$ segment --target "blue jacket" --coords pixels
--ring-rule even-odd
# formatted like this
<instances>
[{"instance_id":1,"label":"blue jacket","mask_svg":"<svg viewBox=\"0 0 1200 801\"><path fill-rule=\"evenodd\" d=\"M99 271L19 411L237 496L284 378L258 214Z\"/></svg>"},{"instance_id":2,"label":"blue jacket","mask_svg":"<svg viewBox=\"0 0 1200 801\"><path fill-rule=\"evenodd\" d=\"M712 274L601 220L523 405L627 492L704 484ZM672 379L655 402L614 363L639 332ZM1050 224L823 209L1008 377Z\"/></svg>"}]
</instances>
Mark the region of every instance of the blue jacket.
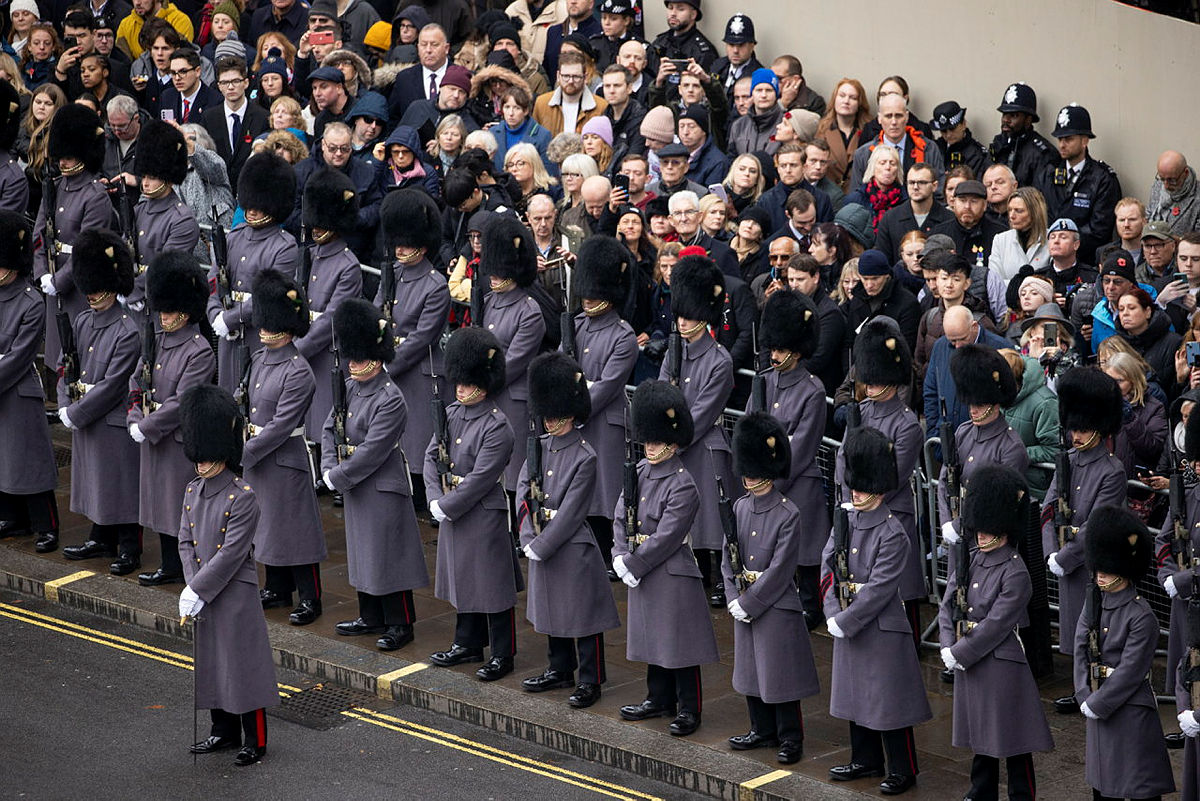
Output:
<instances>
[{"instance_id":1,"label":"blue jacket","mask_svg":"<svg viewBox=\"0 0 1200 801\"><path fill-rule=\"evenodd\" d=\"M772 231L764 233L768 235L782 231L788 222L785 206L788 196L797 189L805 189L813 195L816 204L817 222L833 222L835 215L834 209L827 193L805 180L794 186L789 187L780 182L762 194L756 204L770 215Z\"/></svg>"},{"instance_id":2,"label":"blue jacket","mask_svg":"<svg viewBox=\"0 0 1200 801\"><path fill-rule=\"evenodd\" d=\"M549 170L553 166L549 161L547 155L547 148L552 138L549 131L537 123L531 117L526 119L525 123L518 129L510 129L507 124L502 120L490 130L498 143L498 148L494 158L494 162L498 170L503 171L505 158L511 144L515 144L519 142L528 142L534 145Z\"/></svg>"},{"instance_id":3,"label":"blue jacket","mask_svg":"<svg viewBox=\"0 0 1200 801\"><path fill-rule=\"evenodd\" d=\"M969 418L968 407L958 401L955 387L950 371L950 360L954 351L944 334L933 345L923 387L923 399L926 424L926 438L938 436L940 421L939 399L944 398L953 430ZM1012 343L1003 337L980 326L977 343L999 349L1012 347Z\"/></svg>"},{"instance_id":4,"label":"blue jacket","mask_svg":"<svg viewBox=\"0 0 1200 801\"><path fill-rule=\"evenodd\" d=\"M380 184L386 191L402 188L413 188L422 189L435 199L440 201L441 193L440 176L433 164L425 157L425 152L420 146L416 130L410 126L398 125L385 141L385 159L378 163L376 168L379 174ZM395 183L389 161L389 150L394 143L413 151L416 162L420 163L425 173L423 178L406 179L399 184Z\"/></svg>"},{"instance_id":5,"label":"blue jacket","mask_svg":"<svg viewBox=\"0 0 1200 801\"><path fill-rule=\"evenodd\" d=\"M345 234L346 243L362 263L372 264L378 260L377 241L383 192L379 180L377 170L359 159L351 158L341 170L351 180L359 196L360 205L357 229ZM304 189L310 176L325 165L320 147L314 147L311 156L296 164L296 195L293 212L284 227L294 235L299 236L302 218L302 204Z\"/></svg>"},{"instance_id":6,"label":"blue jacket","mask_svg":"<svg viewBox=\"0 0 1200 801\"><path fill-rule=\"evenodd\" d=\"M710 185L723 182L729 170L729 163L727 157L717 148L714 139L710 136L701 147L689 167L687 178L706 187Z\"/></svg>"},{"instance_id":7,"label":"blue jacket","mask_svg":"<svg viewBox=\"0 0 1200 801\"><path fill-rule=\"evenodd\" d=\"M1091 350L1093 354L1098 352L1098 347L1101 342L1117 333L1114 316L1106 298L1101 294L1091 313L1092 325ZM1141 283L1137 285L1147 292L1153 301L1157 296L1157 291L1150 284Z\"/></svg>"}]
</instances>

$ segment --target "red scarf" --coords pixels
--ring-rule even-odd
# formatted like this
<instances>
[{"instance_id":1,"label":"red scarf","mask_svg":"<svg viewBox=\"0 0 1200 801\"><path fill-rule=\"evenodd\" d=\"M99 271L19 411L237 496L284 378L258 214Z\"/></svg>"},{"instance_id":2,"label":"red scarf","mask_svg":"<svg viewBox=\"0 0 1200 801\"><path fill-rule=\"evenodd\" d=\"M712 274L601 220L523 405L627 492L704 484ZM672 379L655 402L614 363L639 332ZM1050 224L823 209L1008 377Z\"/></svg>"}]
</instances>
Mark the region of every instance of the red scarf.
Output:
<instances>
[{"instance_id":1,"label":"red scarf","mask_svg":"<svg viewBox=\"0 0 1200 801\"><path fill-rule=\"evenodd\" d=\"M876 231L879 221L885 212L899 204L903 193L897 184L885 190L880 188L873 177L867 183L864 188L873 213L872 218L872 228Z\"/></svg>"}]
</instances>

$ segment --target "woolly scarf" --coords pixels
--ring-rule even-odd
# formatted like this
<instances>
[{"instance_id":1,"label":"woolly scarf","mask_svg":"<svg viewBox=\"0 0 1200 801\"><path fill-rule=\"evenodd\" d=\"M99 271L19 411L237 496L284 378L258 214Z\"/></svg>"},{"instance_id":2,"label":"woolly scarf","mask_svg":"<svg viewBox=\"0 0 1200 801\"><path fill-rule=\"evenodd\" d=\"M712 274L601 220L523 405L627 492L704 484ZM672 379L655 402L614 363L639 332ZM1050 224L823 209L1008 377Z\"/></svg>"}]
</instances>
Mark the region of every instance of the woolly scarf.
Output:
<instances>
[{"instance_id":1,"label":"woolly scarf","mask_svg":"<svg viewBox=\"0 0 1200 801\"><path fill-rule=\"evenodd\" d=\"M872 210L872 230L876 231L880 220L884 213L898 204L902 196L902 191L898 185L893 185L886 189L879 187L873 177L867 183L864 188L866 194Z\"/></svg>"}]
</instances>

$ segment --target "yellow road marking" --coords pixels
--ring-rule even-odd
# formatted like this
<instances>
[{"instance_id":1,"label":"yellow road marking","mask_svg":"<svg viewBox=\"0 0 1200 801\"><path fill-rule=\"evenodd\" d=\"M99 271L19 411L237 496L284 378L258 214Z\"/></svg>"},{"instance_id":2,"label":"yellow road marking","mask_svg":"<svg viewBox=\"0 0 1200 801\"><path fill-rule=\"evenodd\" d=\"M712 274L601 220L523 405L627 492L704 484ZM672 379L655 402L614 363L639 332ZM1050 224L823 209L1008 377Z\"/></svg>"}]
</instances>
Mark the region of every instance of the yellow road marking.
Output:
<instances>
[{"instance_id":1,"label":"yellow road marking","mask_svg":"<svg viewBox=\"0 0 1200 801\"><path fill-rule=\"evenodd\" d=\"M98 644L148 658L188 670L193 670L190 660L185 661L183 657L173 659L164 657L141 649L137 649L114 641L103 639L49 624L27 617L11 613L5 609L0 609L0 617L6 617L35 626L65 634Z\"/></svg>"},{"instance_id":2,"label":"yellow road marking","mask_svg":"<svg viewBox=\"0 0 1200 801\"><path fill-rule=\"evenodd\" d=\"M739 786L739 797L745 801L752 799L754 790L767 784L789 776L793 773L787 770L779 769L767 773L743 782Z\"/></svg>"},{"instance_id":3,"label":"yellow road marking","mask_svg":"<svg viewBox=\"0 0 1200 801\"><path fill-rule=\"evenodd\" d=\"M428 663L418 662L381 675L377 677L377 683L376 692L379 697L392 700L392 688L394 681L425 669L429 667Z\"/></svg>"},{"instance_id":4,"label":"yellow road marking","mask_svg":"<svg viewBox=\"0 0 1200 801\"><path fill-rule=\"evenodd\" d=\"M94 571L85 570L81 570L77 572L60 578L45 582L44 587L44 594L46 599L57 603L59 599L58 589L67 584L96 575Z\"/></svg>"},{"instance_id":5,"label":"yellow road marking","mask_svg":"<svg viewBox=\"0 0 1200 801\"><path fill-rule=\"evenodd\" d=\"M6 611L52 624L55 626L103 638L175 659L189 664L193 661L191 656L160 648L144 643L86 627L55 617L45 615L26 608L0 602L0 610Z\"/></svg>"}]
</instances>

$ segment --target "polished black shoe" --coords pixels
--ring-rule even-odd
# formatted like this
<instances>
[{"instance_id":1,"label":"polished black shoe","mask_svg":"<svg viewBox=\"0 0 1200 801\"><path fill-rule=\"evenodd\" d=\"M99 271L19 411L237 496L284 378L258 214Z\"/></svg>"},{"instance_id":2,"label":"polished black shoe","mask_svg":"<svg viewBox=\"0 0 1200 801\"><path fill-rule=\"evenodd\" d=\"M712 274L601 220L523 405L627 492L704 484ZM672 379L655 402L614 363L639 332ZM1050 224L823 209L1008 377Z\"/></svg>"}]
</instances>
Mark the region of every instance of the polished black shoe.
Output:
<instances>
[{"instance_id":1,"label":"polished black shoe","mask_svg":"<svg viewBox=\"0 0 1200 801\"><path fill-rule=\"evenodd\" d=\"M189 747L190 752L196 754L207 754L239 747L240 741L233 738L225 738L214 736L210 736L206 739L196 743Z\"/></svg>"},{"instance_id":2,"label":"polished black shoe","mask_svg":"<svg viewBox=\"0 0 1200 801\"><path fill-rule=\"evenodd\" d=\"M344 508L344 498L342 493L334 490L333 495L332 503L335 508Z\"/></svg>"},{"instance_id":3,"label":"polished black shoe","mask_svg":"<svg viewBox=\"0 0 1200 801\"><path fill-rule=\"evenodd\" d=\"M27 527L22 526L15 521L7 520L0 522L0 538L7 538L27 535L31 533Z\"/></svg>"},{"instance_id":4,"label":"polished black shoe","mask_svg":"<svg viewBox=\"0 0 1200 801\"><path fill-rule=\"evenodd\" d=\"M897 795L905 793L916 785L916 778L914 775L890 774L879 784L881 793L885 795Z\"/></svg>"},{"instance_id":5,"label":"polished black shoe","mask_svg":"<svg viewBox=\"0 0 1200 801\"><path fill-rule=\"evenodd\" d=\"M1053 704L1056 712L1060 714L1075 714L1079 712L1079 704L1074 696L1065 696L1054 700Z\"/></svg>"},{"instance_id":6,"label":"polished black shoe","mask_svg":"<svg viewBox=\"0 0 1200 801\"><path fill-rule=\"evenodd\" d=\"M868 777L877 777L885 775L881 768L872 767L859 763L852 762L847 764L837 766L830 768L829 773L830 779L837 781L850 781Z\"/></svg>"},{"instance_id":7,"label":"polished black shoe","mask_svg":"<svg viewBox=\"0 0 1200 801\"><path fill-rule=\"evenodd\" d=\"M445 667L453 666L469 662L477 662L483 660L482 648L470 648L454 643L448 650L433 653L430 657L430 661L437 665Z\"/></svg>"},{"instance_id":8,"label":"polished black shoe","mask_svg":"<svg viewBox=\"0 0 1200 801\"><path fill-rule=\"evenodd\" d=\"M289 592L286 596L269 589L261 589L259 594L261 603L263 609L280 608L292 605L291 596Z\"/></svg>"},{"instance_id":9,"label":"polished black shoe","mask_svg":"<svg viewBox=\"0 0 1200 801\"><path fill-rule=\"evenodd\" d=\"M392 651L397 650L414 641L415 635L413 626L402 624L389 626L384 634L377 639L376 646L380 651Z\"/></svg>"},{"instance_id":10,"label":"polished black shoe","mask_svg":"<svg viewBox=\"0 0 1200 801\"><path fill-rule=\"evenodd\" d=\"M615 570L616 569L609 568L607 571L608 580L613 583L621 582L621 579Z\"/></svg>"},{"instance_id":11,"label":"polished black shoe","mask_svg":"<svg viewBox=\"0 0 1200 801\"><path fill-rule=\"evenodd\" d=\"M1172 732L1164 736L1165 744L1168 749L1174 750L1183 748L1185 744L1185 735L1181 732Z\"/></svg>"},{"instance_id":12,"label":"polished black shoe","mask_svg":"<svg viewBox=\"0 0 1200 801\"><path fill-rule=\"evenodd\" d=\"M777 755L777 762L784 765L793 764L799 761L803 754L803 749L802 742L793 740L785 740L780 745Z\"/></svg>"},{"instance_id":13,"label":"polished black shoe","mask_svg":"<svg viewBox=\"0 0 1200 801\"><path fill-rule=\"evenodd\" d=\"M819 627L824 624L825 620L818 615L814 615L806 611L803 614L806 627L810 633L814 631Z\"/></svg>"},{"instance_id":14,"label":"polished black shoe","mask_svg":"<svg viewBox=\"0 0 1200 801\"><path fill-rule=\"evenodd\" d=\"M35 552L40 553L48 553L57 550L58 546L58 533L53 531L37 532L34 548Z\"/></svg>"},{"instance_id":15,"label":"polished black shoe","mask_svg":"<svg viewBox=\"0 0 1200 801\"><path fill-rule=\"evenodd\" d=\"M687 711L681 711L668 726L669 733L673 736L681 737L690 735L696 731L700 725L700 717L694 713Z\"/></svg>"},{"instance_id":16,"label":"polished black shoe","mask_svg":"<svg viewBox=\"0 0 1200 801\"><path fill-rule=\"evenodd\" d=\"M948 684L954 684L955 680L955 671L950 669L944 669L939 672L940 682Z\"/></svg>"},{"instance_id":17,"label":"polished black shoe","mask_svg":"<svg viewBox=\"0 0 1200 801\"><path fill-rule=\"evenodd\" d=\"M648 699L639 704L622 706L619 711L623 720L638 721L659 717L674 716L676 711L674 706L665 705L661 706Z\"/></svg>"},{"instance_id":18,"label":"polished black shoe","mask_svg":"<svg viewBox=\"0 0 1200 801\"><path fill-rule=\"evenodd\" d=\"M361 617L350 621L344 621L340 622L335 625L335 630L339 635L348 636L356 636L372 634L381 634L385 632L387 627L384 625L373 625L367 624Z\"/></svg>"},{"instance_id":19,"label":"polished black shoe","mask_svg":"<svg viewBox=\"0 0 1200 801\"><path fill-rule=\"evenodd\" d=\"M492 657L481 668L476 671L477 678L482 681L489 682L497 680L511 673L514 668L514 659L511 657Z\"/></svg>"},{"instance_id":20,"label":"polished black shoe","mask_svg":"<svg viewBox=\"0 0 1200 801\"><path fill-rule=\"evenodd\" d=\"M712 592L709 599L710 607L720 609L725 608L727 603L725 592L723 587L719 587Z\"/></svg>"},{"instance_id":21,"label":"polished black shoe","mask_svg":"<svg viewBox=\"0 0 1200 801\"><path fill-rule=\"evenodd\" d=\"M293 625L298 626L302 626L310 624L316 620L322 613L322 603L318 600L301 600L297 606L289 615L289 622Z\"/></svg>"},{"instance_id":22,"label":"polished black shoe","mask_svg":"<svg viewBox=\"0 0 1200 801\"><path fill-rule=\"evenodd\" d=\"M752 730L745 734L733 736L728 739L729 744L733 750L740 751L771 747L778 747L780 743L777 737L769 737L761 735L757 732Z\"/></svg>"},{"instance_id":23,"label":"polished black shoe","mask_svg":"<svg viewBox=\"0 0 1200 801\"><path fill-rule=\"evenodd\" d=\"M152 573L143 573L138 575L138 583L144 586L156 586L174 583L184 583L184 577L181 573L177 574L164 572L161 567Z\"/></svg>"},{"instance_id":24,"label":"polished black shoe","mask_svg":"<svg viewBox=\"0 0 1200 801\"><path fill-rule=\"evenodd\" d=\"M140 556L133 554L120 554L109 566L110 573L117 576L122 576L127 575L140 568L141 564Z\"/></svg>"},{"instance_id":25,"label":"polished black shoe","mask_svg":"<svg viewBox=\"0 0 1200 801\"><path fill-rule=\"evenodd\" d=\"M266 747L248 746L244 746L239 751L235 758L234 763L236 767L244 767L259 762L266 753Z\"/></svg>"},{"instance_id":26,"label":"polished black shoe","mask_svg":"<svg viewBox=\"0 0 1200 801\"><path fill-rule=\"evenodd\" d=\"M82 560L100 557L112 558L116 556L116 550L108 545L90 540L81 545L64 547L62 552L64 557L69 560Z\"/></svg>"},{"instance_id":27,"label":"polished black shoe","mask_svg":"<svg viewBox=\"0 0 1200 801\"><path fill-rule=\"evenodd\" d=\"M522 681L522 686L527 692L538 693L550 690L567 688L575 685L573 674L547 669L543 674L527 678Z\"/></svg>"},{"instance_id":28,"label":"polished black shoe","mask_svg":"<svg viewBox=\"0 0 1200 801\"><path fill-rule=\"evenodd\" d=\"M581 709L587 708L595 704L601 698L601 688L599 684L582 683L577 686L575 691L570 695L567 701L568 705L574 708Z\"/></svg>"}]
</instances>

